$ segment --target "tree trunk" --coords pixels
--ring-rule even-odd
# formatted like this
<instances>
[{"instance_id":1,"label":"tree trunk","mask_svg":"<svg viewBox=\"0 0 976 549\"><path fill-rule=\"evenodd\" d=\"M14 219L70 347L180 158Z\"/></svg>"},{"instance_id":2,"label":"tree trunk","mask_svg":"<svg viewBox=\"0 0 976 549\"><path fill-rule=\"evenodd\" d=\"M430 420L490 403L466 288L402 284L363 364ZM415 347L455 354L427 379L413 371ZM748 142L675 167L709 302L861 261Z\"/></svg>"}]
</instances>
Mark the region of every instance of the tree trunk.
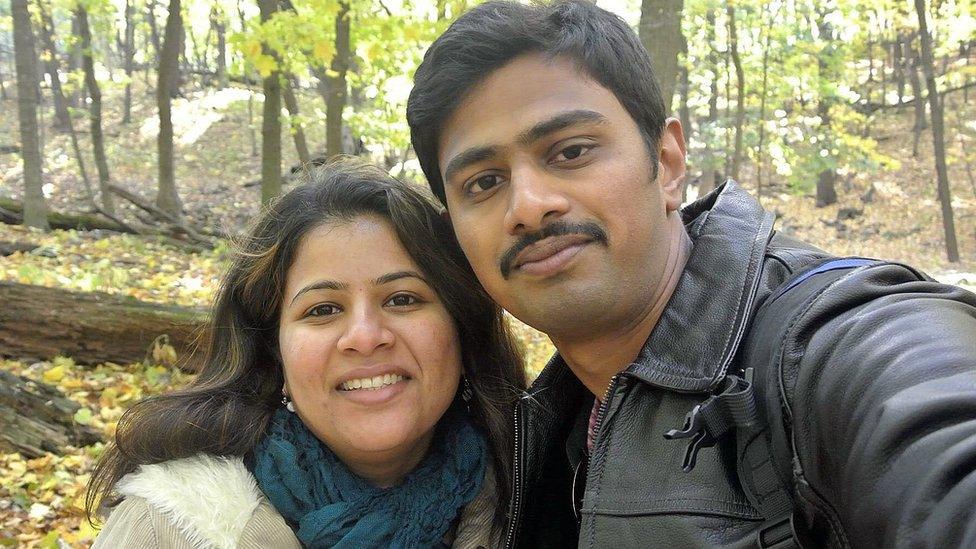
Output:
<instances>
[{"instance_id":1,"label":"tree trunk","mask_svg":"<svg viewBox=\"0 0 976 549\"><path fill-rule=\"evenodd\" d=\"M820 37L824 44L818 56L818 77L821 82L835 82L835 73L831 65L834 52L832 29L826 21L827 12L818 13ZM830 151L830 142L833 138L833 133L830 109L834 100L832 94L824 95L823 86L820 86L821 91L817 106L817 112L820 119L818 147L827 148L829 157ZM837 173L835 167L824 167L818 175L816 190L816 207L821 207L836 203L837 199L836 188Z\"/></svg>"},{"instance_id":2,"label":"tree trunk","mask_svg":"<svg viewBox=\"0 0 976 549\"><path fill-rule=\"evenodd\" d=\"M733 179L739 181L739 171L742 160L743 148L743 127L745 115L745 87L744 74L738 47L737 33L734 7L728 3L727 10L730 51L736 74L737 82L737 102L735 114L735 130L733 158L729 175Z\"/></svg>"},{"instance_id":3,"label":"tree trunk","mask_svg":"<svg viewBox=\"0 0 976 549\"><path fill-rule=\"evenodd\" d=\"M99 179L99 194L102 208L110 215L115 215L114 201L107 189L110 182L110 175L104 147L104 139L102 131L102 100L99 86L95 75L93 57L92 44L87 12L83 6L79 4L77 14L79 20L83 53L83 64L86 86L91 99L90 112L90 129L93 152Z\"/></svg>"},{"instance_id":4,"label":"tree trunk","mask_svg":"<svg viewBox=\"0 0 976 549\"><path fill-rule=\"evenodd\" d=\"M198 365L190 355L197 333L206 316L202 310L143 302L130 297L112 295L100 292L80 292L0 281L0 301L8 305L0 309L0 355L41 359L49 359L59 355L72 357L77 363L92 364L108 361L123 364L142 361L151 354L154 342L163 334L179 356L192 370Z\"/></svg>"},{"instance_id":5,"label":"tree trunk","mask_svg":"<svg viewBox=\"0 0 976 549\"><path fill-rule=\"evenodd\" d=\"M80 46L80 41L76 39L70 50L68 60L68 71L73 74L82 69L83 60L82 59L82 49ZM82 97L86 96L86 91L84 87L84 81L81 86L73 91L69 97L71 106L77 108L82 106ZM72 36L79 37L81 33L80 28L80 22L76 12L72 14Z\"/></svg>"},{"instance_id":6,"label":"tree trunk","mask_svg":"<svg viewBox=\"0 0 976 549\"><path fill-rule=\"evenodd\" d=\"M904 102L905 90L906 84L905 75L907 63L907 56L904 49L904 37L900 34L895 37L892 47L892 53L895 72L896 86L898 98L898 103Z\"/></svg>"},{"instance_id":7,"label":"tree trunk","mask_svg":"<svg viewBox=\"0 0 976 549\"><path fill-rule=\"evenodd\" d=\"M326 156L330 158L343 153L342 140L343 114L347 99L347 92L346 73L350 64L351 54L350 31L350 8L348 2L340 1L340 8L335 20L335 52L331 64L331 69L335 76L327 76L329 91L327 104L326 135Z\"/></svg>"},{"instance_id":8,"label":"tree trunk","mask_svg":"<svg viewBox=\"0 0 976 549\"><path fill-rule=\"evenodd\" d=\"M124 13L125 35L125 40L123 46L123 64L126 77L126 82L124 96L123 125L131 123L131 116L132 96L131 91L132 75L134 71L135 39L135 24L133 16L134 8L132 4L132 0L126 0Z\"/></svg>"},{"instance_id":9,"label":"tree trunk","mask_svg":"<svg viewBox=\"0 0 976 549\"><path fill-rule=\"evenodd\" d=\"M649 54L653 70L659 84L666 114L671 112L672 102L678 71L678 55L680 51L682 38L681 24L683 0L641 0L641 14L638 28L640 40Z\"/></svg>"},{"instance_id":10,"label":"tree trunk","mask_svg":"<svg viewBox=\"0 0 976 549\"><path fill-rule=\"evenodd\" d=\"M281 124L280 120L281 102L281 74L276 65L276 69L263 79L264 102L262 124L262 181L261 185L262 199L262 204L266 204L273 199L281 194L282 185L281 176ZM268 21L277 9L277 0L258 0L262 22ZM266 44L261 47L266 55L275 55Z\"/></svg>"},{"instance_id":11,"label":"tree trunk","mask_svg":"<svg viewBox=\"0 0 976 549\"><path fill-rule=\"evenodd\" d=\"M42 34L44 45L49 60L49 66L53 64L53 74L57 74L59 70L59 65L57 51L53 39L53 31L54 25L49 12L46 11L44 2L39 2L39 7L44 30ZM67 119L67 125L66 129L69 133L73 151L77 162L80 175L90 202L95 206L97 205L76 133L73 127L73 121L69 115ZM60 104L65 106L66 114L68 101L58 78L52 78L52 92L56 106Z\"/></svg>"},{"instance_id":12,"label":"tree trunk","mask_svg":"<svg viewBox=\"0 0 976 549\"><path fill-rule=\"evenodd\" d=\"M146 21L150 30L150 37L153 48L154 61L152 64L158 67L160 63L161 53L161 45L157 22L156 21L155 12L156 0L147 0L146 7Z\"/></svg>"},{"instance_id":13,"label":"tree trunk","mask_svg":"<svg viewBox=\"0 0 976 549\"><path fill-rule=\"evenodd\" d=\"M74 420L74 415L82 406L64 397L57 388L0 369L0 452L8 453L17 452L27 458L41 457L47 453L65 454L68 446L82 447L102 441L101 433Z\"/></svg>"},{"instance_id":14,"label":"tree trunk","mask_svg":"<svg viewBox=\"0 0 976 549\"><path fill-rule=\"evenodd\" d=\"M292 136L301 165L307 167L311 161L310 154L303 128L299 121L300 113L297 99L293 90L293 80L289 78L282 89L285 105L292 119L290 131Z\"/></svg>"},{"instance_id":15,"label":"tree trunk","mask_svg":"<svg viewBox=\"0 0 976 549\"><path fill-rule=\"evenodd\" d=\"M46 54L44 63L46 71L51 79L51 87L56 119L54 128L59 131L67 131L71 126L71 118L63 92L59 74L60 70L59 61L53 37L54 25L45 2L38 2L37 6L41 24L39 30L39 34L43 48Z\"/></svg>"},{"instance_id":16,"label":"tree trunk","mask_svg":"<svg viewBox=\"0 0 976 549\"><path fill-rule=\"evenodd\" d=\"M763 7L763 22L764 44L762 66L762 80L760 97L759 136L756 150L757 174L757 199L761 201L763 190L763 175L765 164L765 136L766 108L768 92L769 52L771 44L771 31L773 24L774 15L768 13L768 6Z\"/></svg>"},{"instance_id":17,"label":"tree trunk","mask_svg":"<svg viewBox=\"0 0 976 549\"><path fill-rule=\"evenodd\" d=\"M171 98L170 91L178 70L180 38L182 23L180 0L170 0L163 47L160 57L156 91L159 116L159 133L157 141L159 178L156 204L160 209L177 218L182 217L182 204L176 188L175 180L173 130L171 115Z\"/></svg>"},{"instance_id":18,"label":"tree trunk","mask_svg":"<svg viewBox=\"0 0 976 549\"><path fill-rule=\"evenodd\" d=\"M945 151L943 109L936 84L933 66L934 63L925 7L925 0L913 0L919 21L922 64L922 69L925 76L929 100L936 171L938 182L938 195L940 200L946 246L947 257L950 262L958 262L960 258L958 249L947 169Z\"/></svg>"},{"instance_id":19,"label":"tree trunk","mask_svg":"<svg viewBox=\"0 0 976 549\"><path fill-rule=\"evenodd\" d=\"M709 10L706 15L706 34L709 51L708 56L708 64L712 72L712 78L710 84L707 121L705 127L706 131L700 131L705 146L703 153L704 164L700 184L700 194L704 194L716 188L718 183L718 175L716 170L717 160L715 153L714 143L718 118L718 95L719 91L718 82L718 58L715 47L715 15L713 10Z\"/></svg>"},{"instance_id":20,"label":"tree trunk","mask_svg":"<svg viewBox=\"0 0 976 549\"><path fill-rule=\"evenodd\" d=\"M928 123L925 114L925 104L922 99L923 95L921 81L918 73L922 64L918 51L912 46L910 42L906 42L906 48L911 60L910 64L907 68L914 98L913 151L913 157L917 158L919 142L922 131L928 128Z\"/></svg>"},{"instance_id":21,"label":"tree trunk","mask_svg":"<svg viewBox=\"0 0 976 549\"><path fill-rule=\"evenodd\" d=\"M35 49L30 17L26 0L11 0L11 14L13 22L14 48L18 95L18 114L21 142L21 152L24 165L24 225L48 230L47 217L47 208L42 189L42 158L38 132L37 111L38 97L37 88L38 80Z\"/></svg>"},{"instance_id":22,"label":"tree trunk","mask_svg":"<svg viewBox=\"0 0 976 549\"><path fill-rule=\"evenodd\" d=\"M218 84L218 89L225 89L228 85L226 49L226 25L224 13L215 7L212 12L211 19L216 35L217 41L216 68Z\"/></svg>"}]
</instances>

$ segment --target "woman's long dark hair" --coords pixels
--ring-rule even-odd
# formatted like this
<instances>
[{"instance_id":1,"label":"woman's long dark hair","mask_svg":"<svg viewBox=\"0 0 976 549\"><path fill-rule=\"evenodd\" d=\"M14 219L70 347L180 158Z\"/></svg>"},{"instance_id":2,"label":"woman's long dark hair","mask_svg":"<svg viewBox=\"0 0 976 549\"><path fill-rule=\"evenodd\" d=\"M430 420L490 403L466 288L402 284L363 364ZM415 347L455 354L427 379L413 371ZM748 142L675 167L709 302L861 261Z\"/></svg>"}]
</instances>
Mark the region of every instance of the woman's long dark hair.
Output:
<instances>
[{"instance_id":1,"label":"woman's long dark hair","mask_svg":"<svg viewBox=\"0 0 976 549\"><path fill-rule=\"evenodd\" d=\"M280 405L283 377L277 346L277 327L286 275L303 235L326 222L347 220L363 215L375 215L389 221L402 245L430 282L456 324L462 349L463 371L472 388L471 411L475 421L487 433L498 484L497 522L502 522L511 482L512 414L515 399L525 383L521 357L500 310L481 287L457 243L451 228L419 189L396 180L378 168L350 160L342 160L314 171L308 184L292 190L265 210L242 242L220 286L203 338L204 362L199 375L187 388L142 400L127 411L118 424L115 439L96 466L87 490L86 509L90 520L101 502L111 500L115 483L142 464L158 463L203 452L219 456L248 454L263 436L273 412Z\"/></svg>"}]
</instances>

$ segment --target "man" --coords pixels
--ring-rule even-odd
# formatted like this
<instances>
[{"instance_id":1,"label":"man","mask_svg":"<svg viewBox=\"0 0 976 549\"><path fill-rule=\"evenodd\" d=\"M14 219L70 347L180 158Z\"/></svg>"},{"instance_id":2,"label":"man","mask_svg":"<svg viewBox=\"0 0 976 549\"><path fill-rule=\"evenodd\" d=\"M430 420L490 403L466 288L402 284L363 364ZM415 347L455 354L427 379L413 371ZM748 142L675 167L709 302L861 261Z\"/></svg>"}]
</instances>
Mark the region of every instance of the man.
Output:
<instances>
[{"instance_id":1,"label":"man","mask_svg":"<svg viewBox=\"0 0 976 549\"><path fill-rule=\"evenodd\" d=\"M907 267L879 263L841 272L831 289L811 297L793 324L781 326L791 338L780 361L796 365L791 378L753 384L772 422L760 461L743 457L741 440L727 435L711 449L707 439L667 440L662 434L677 428L690 410L733 382L751 388L745 369L764 342L783 340L750 327L762 302L806 270L831 259L823 252L772 231L772 217L733 182L680 211L686 149L680 123L668 117L647 56L635 34L619 18L582 0L570 0L545 7L490 1L463 15L432 45L418 71L407 109L414 147L434 193L444 203L464 252L485 288L508 312L549 335L559 351L517 406L514 483L507 546L655 547L768 546L775 542L862 547L883 546L976 546L976 295L931 282ZM722 433L700 430L692 414L685 435ZM784 462L764 450L768 447L788 452ZM769 503L788 492L786 507Z\"/></svg>"}]
</instances>

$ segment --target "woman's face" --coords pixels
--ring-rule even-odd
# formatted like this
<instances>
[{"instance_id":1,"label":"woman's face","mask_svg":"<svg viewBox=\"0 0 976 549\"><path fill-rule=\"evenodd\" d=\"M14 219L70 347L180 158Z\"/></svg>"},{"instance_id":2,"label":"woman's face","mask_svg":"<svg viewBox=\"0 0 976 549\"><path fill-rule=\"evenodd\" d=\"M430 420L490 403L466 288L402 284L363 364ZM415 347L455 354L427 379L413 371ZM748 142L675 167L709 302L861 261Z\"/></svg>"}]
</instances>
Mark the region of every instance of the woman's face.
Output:
<instances>
[{"instance_id":1,"label":"woman's face","mask_svg":"<svg viewBox=\"0 0 976 549\"><path fill-rule=\"evenodd\" d=\"M426 452L436 424L454 399L461 372L461 352L455 325L433 288L399 242L391 225L378 216L361 216L350 220L324 224L306 234L300 242L294 262L288 271L279 323L279 343L285 378L285 388L303 422L346 463Z\"/></svg>"}]
</instances>

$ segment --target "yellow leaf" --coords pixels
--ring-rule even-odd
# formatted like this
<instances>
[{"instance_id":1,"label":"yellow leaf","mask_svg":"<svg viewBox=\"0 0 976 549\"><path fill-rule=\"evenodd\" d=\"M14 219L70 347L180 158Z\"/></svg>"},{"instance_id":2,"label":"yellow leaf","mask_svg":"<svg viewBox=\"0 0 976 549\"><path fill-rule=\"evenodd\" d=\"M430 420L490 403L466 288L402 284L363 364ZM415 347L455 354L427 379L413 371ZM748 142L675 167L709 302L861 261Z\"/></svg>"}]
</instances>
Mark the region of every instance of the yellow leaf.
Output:
<instances>
[{"instance_id":1,"label":"yellow leaf","mask_svg":"<svg viewBox=\"0 0 976 549\"><path fill-rule=\"evenodd\" d=\"M263 78L267 78L276 68L276 64L273 58L269 56L261 54L256 57L254 61L255 67Z\"/></svg>"},{"instance_id":2,"label":"yellow leaf","mask_svg":"<svg viewBox=\"0 0 976 549\"><path fill-rule=\"evenodd\" d=\"M261 45L259 41L255 40L248 40L243 43L241 48L243 53L250 58L256 58L260 55L261 51Z\"/></svg>"},{"instance_id":3,"label":"yellow leaf","mask_svg":"<svg viewBox=\"0 0 976 549\"><path fill-rule=\"evenodd\" d=\"M335 52L334 46L331 42L325 41L320 41L315 44L313 51L314 56L323 64L331 62Z\"/></svg>"},{"instance_id":4,"label":"yellow leaf","mask_svg":"<svg viewBox=\"0 0 976 549\"><path fill-rule=\"evenodd\" d=\"M65 370L63 366L56 366L46 371L45 371L42 377L46 383L56 383L62 380L66 374Z\"/></svg>"}]
</instances>

